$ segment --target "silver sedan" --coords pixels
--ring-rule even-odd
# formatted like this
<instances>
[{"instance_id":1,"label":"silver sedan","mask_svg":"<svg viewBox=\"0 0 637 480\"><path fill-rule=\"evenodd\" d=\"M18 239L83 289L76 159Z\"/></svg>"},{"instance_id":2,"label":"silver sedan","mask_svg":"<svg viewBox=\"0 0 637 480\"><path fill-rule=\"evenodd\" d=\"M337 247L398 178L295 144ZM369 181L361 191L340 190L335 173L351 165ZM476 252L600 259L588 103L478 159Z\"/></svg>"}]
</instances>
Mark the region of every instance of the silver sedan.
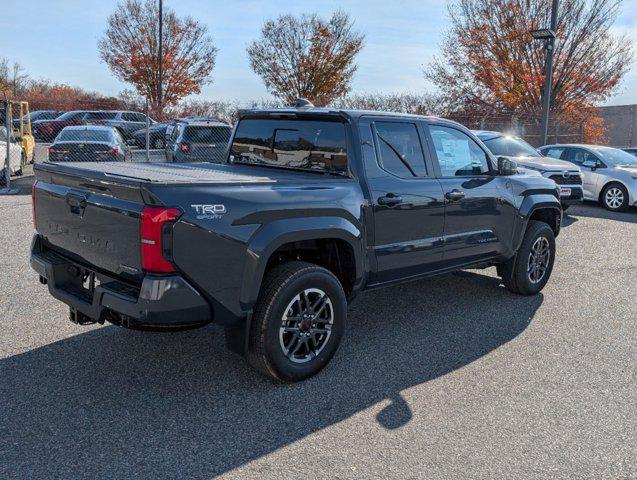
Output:
<instances>
[{"instance_id":1,"label":"silver sedan","mask_svg":"<svg viewBox=\"0 0 637 480\"><path fill-rule=\"evenodd\" d=\"M606 208L613 211L623 211L629 207L637 205L637 157L630 154L620 149L602 146L577 144L557 144L544 146L539 149L544 155L572 162L581 168L583 180L583 193L585 199L599 202Z\"/></svg>"}]
</instances>

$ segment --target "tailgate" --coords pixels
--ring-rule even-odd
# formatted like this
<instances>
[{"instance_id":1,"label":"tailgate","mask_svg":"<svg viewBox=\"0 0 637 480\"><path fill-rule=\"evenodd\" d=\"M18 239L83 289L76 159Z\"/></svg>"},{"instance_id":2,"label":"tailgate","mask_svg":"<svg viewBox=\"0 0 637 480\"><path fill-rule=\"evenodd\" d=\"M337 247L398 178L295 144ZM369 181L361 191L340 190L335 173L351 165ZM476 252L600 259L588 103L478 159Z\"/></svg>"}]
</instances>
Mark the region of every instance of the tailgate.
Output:
<instances>
[{"instance_id":1,"label":"tailgate","mask_svg":"<svg viewBox=\"0 0 637 480\"><path fill-rule=\"evenodd\" d=\"M95 179L78 169L78 173L59 172L38 168L35 169L37 182L34 190L36 209L36 229L43 238L48 247L88 266L134 280L141 279L140 217L144 202L140 183L113 179Z\"/></svg>"}]
</instances>

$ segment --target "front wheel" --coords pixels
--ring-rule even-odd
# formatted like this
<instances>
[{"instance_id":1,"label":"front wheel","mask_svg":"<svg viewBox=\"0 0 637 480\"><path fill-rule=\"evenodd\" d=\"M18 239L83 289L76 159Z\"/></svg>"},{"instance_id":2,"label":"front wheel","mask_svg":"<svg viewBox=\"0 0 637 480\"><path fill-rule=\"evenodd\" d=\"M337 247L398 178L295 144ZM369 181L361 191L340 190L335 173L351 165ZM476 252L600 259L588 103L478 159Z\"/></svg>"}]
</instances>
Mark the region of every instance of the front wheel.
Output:
<instances>
[{"instance_id":1,"label":"front wheel","mask_svg":"<svg viewBox=\"0 0 637 480\"><path fill-rule=\"evenodd\" d=\"M551 274L555 257L555 235L549 225L543 222L531 220L528 225L521 247L513 258L502 264L497 268L508 291L524 295L531 295L539 293L547 283Z\"/></svg>"},{"instance_id":2,"label":"front wheel","mask_svg":"<svg viewBox=\"0 0 637 480\"><path fill-rule=\"evenodd\" d=\"M623 185L617 184L612 184L605 187L602 194L602 203L605 208L611 211L623 211L627 209L629 201L627 189Z\"/></svg>"},{"instance_id":3,"label":"front wheel","mask_svg":"<svg viewBox=\"0 0 637 480\"><path fill-rule=\"evenodd\" d=\"M265 278L252 320L249 342L248 359L252 366L264 374L278 380L289 382L299 381L315 375L328 363L338 348L345 326L347 314L347 303L344 291L338 279L327 269L305 262L295 261L283 264L273 269Z\"/></svg>"}]
</instances>

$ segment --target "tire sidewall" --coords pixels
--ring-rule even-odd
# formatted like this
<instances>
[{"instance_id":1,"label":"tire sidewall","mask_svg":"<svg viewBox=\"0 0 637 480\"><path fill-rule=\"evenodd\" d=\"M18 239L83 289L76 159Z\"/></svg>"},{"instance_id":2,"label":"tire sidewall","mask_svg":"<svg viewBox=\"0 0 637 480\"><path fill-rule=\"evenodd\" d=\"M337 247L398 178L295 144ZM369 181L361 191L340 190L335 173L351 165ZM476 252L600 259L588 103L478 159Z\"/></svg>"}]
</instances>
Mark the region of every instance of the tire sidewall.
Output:
<instances>
[{"instance_id":1,"label":"tire sidewall","mask_svg":"<svg viewBox=\"0 0 637 480\"><path fill-rule=\"evenodd\" d=\"M544 287L550 278L554 264L556 249L555 237L551 227L545 224L541 224L541 226L534 228L530 235L526 236L518 253L516 275L516 281L521 293L531 295L539 293ZM550 252L549 262L544 276L541 281L537 283L533 283L529 280L527 271L530 252L533 245L537 239L543 236L548 240Z\"/></svg>"},{"instance_id":2,"label":"tire sidewall","mask_svg":"<svg viewBox=\"0 0 637 480\"><path fill-rule=\"evenodd\" d=\"M601 203L607 210L616 212L625 210L627 208L629 201L627 189L623 185L617 184L611 184L604 188L602 195L602 199ZM623 202L619 207L615 208L608 205L606 201L606 193L612 188L617 188L621 190L623 194Z\"/></svg>"},{"instance_id":3,"label":"tire sidewall","mask_svg":"<svg viewBox=\"0 0 637 480\"><path fill-rule=\"evenodd\" d=\"M347 313L347 304L341 285L332 275L317 268L317 269L295 277L280 291L269 305L264 334L265 351L268 362L279 378L288 381L298 381L313 375L325 367L336 351L344 331ZM308 288L318 288L325 292L331 301L334 312L334 321L330 337L318 356L306 363L294 363L285 356L281 348L279 338L279 331L283 315L288 305L297 294Z\"/></svg>"}]
</instances>

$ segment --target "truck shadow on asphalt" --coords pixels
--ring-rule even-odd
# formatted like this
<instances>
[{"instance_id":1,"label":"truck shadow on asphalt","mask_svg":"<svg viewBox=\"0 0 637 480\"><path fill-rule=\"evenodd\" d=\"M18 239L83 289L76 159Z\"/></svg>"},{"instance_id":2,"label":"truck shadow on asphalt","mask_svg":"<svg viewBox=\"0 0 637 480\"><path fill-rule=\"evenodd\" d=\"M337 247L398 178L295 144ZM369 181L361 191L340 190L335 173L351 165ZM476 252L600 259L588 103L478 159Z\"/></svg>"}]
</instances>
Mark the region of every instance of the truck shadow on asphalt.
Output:
<instances>
[{"instance_id":1,"label":"truck shadow on asphalt","mask_svg":"<svg viewBox=\"0 0 637 480\"><path fill-rule=\"evenodd\" d=\"M521 297L506 292L496 278L470 272L463 272L364 294L351 306L346 338L331 364L319 376L295 385L280 385L259 376L238 357L226 351L221 329L214 327L172 334L135 332L111 326L91 329L75 336L0 361L1 449L0 475L4 478L101 478L105 477L198 478L221 474L282 448L381 402L390 402L375 418L383 428L397 429L411 421L413 413L400 391L440 377L479 359L518 336L531 322L544 297Z\"/></svg>"}]
</instances>

